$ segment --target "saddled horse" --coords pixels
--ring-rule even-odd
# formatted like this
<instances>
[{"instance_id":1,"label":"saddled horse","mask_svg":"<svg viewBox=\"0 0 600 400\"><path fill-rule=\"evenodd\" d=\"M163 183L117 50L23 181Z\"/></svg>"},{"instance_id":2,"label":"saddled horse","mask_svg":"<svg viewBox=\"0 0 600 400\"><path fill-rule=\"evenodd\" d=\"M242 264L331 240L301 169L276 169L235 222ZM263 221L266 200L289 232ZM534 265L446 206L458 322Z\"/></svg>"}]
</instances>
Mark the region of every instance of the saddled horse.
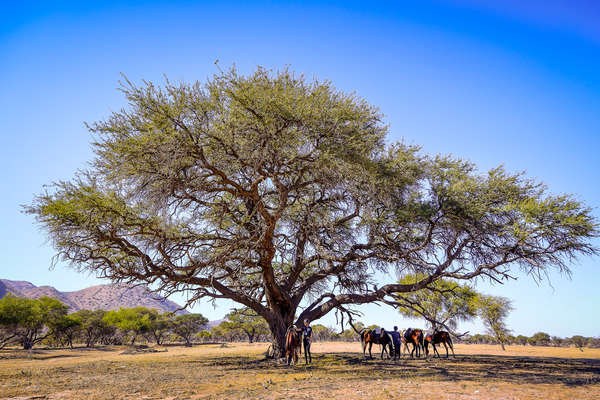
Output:
<instances>
[{"instance_id":1,"label":"saddled horse","mask_svg":"<svg viewBox=\"0 0 600 400\"><path fill-rule=\"evenodd\" d=\"M389 347L389 351L388 356L392 357L391 356L394 352L391 335L382 328L378 332L377 330L365 329L361 330L359 334L363 350L363 357L367 358L365 353L367 345L369 346L369 355L371 359L373 358L371 350L373 344L379 344L382 346L381 357L383 361L383 355L387 347Z\"/></svg>"},{"instance_id":2,"label":"saddled horse","mask_svg":"<svg viewBox=\"0 0 600 400\"><path fill-rule=\"evenodd\" d=\"M294 365L297 364L298 358L298 354L299 348L301 352L300 333L294 325L288 328L286 335L286 355L287 365L289 365L293 362Z\"/></svg>"},{"instance_id":3,"label":"saddled horse","mask_svg":"<svg viewBox=\"0 0 600 400\"><path fill-rule=\"evenodd\" d=\"M415 329L409 328L404 331L403 335L406 345L411 344L413 345L413 349L410 353L412 359L416 351L416 356L420 358L420 350L424 347L423 342L424 335L422 329Z\"/></svg>"},{"instance_id":4,"label":"saddled horse","mask_svg":"<svg viewBox=\"0 0 600 400\"><path fill-rule=\"evenodd\" d=\"M448 346L452 351L454 358L455 356L452 341L449 333L445 331L437 331L437 330L432 333L427 333L424 340L424 346L425 354L427 357L429 352L428 345L431 344L433 348L434 352L434 357L436 353L439 359L440 357L438 350L437 352L436 344L442 343L446 350L446 358L450 357L449 356L448 351Z\"/></svg>"}]
</instances>

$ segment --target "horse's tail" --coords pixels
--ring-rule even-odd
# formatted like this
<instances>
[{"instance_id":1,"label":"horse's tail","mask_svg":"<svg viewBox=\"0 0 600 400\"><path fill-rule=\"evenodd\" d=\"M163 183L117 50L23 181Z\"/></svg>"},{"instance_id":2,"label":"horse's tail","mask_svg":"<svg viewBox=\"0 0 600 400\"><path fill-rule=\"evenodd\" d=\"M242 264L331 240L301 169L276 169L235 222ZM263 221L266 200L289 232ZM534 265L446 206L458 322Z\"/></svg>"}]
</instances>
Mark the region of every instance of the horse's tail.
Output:
<instances>
[{"instance_id":1,"label":"horse's tail","mask_svg":"<svg viewBox=\"0 0 600 400\"><path fill-rule=\"evenodd\" d=\"M291 334L290 336L291 331L289 327L286 333L286 350L289 350L291 346L292 336L291 338Z\"/></svg>"},{"instance_id":2,"label":"horse's tail","mask_svg":"<svg viewBox=\"0 0 600 400\"><path fill-rule=\"evenodd\" d=\"M365 337L364 332L365 334L366 329L361 329L361 331L360 332L356 332L359 334L361 343L362 344L364 345Z\"/></svg>"},{"instance_id":3,"label":"horse's tail","mask_svg":"<svg viewBox=\"0 0 600 400\"><path fill-rule=\"evenodd\" d=\"M396 352L396 350L394 346L394 339L390 332L385 331L388 338L388 345L392 351Z\"/></svg>"},{"instance_id":4,"label":"horse's tail","mask_svg":"<svg viewBox=\"0 0 600 400\"><path fill-rule=\"evenodd\" d=\"M285 339L286 345L286 350L293 348L293 343L291 343L293 340L293 338L291 334L294 329L295 331L295 329L294 325L290 325L292 326L289 326L286 332L286 341Z\"/></svg>"}]
</instances>

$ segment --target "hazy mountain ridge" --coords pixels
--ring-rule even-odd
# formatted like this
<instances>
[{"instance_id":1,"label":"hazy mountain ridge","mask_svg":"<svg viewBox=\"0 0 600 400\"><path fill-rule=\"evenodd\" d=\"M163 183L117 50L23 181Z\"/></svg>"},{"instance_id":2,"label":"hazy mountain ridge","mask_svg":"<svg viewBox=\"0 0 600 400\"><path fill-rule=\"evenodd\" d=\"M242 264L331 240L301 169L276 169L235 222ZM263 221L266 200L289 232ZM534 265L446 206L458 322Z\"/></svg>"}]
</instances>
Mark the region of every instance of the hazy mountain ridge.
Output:
<instances>
[{"instance_id":1,"label":"hazy mountain ridge","mask_svg":"<svg viewBox=\"0 0 600 400\"><path fill-rule=\"evenodd\" d=\"M62 292L51 286L36 286L26 281L15 281L0 279L0 299L9 293L19 297L34 298L45 296L56 298L69 306L69 312L74 312L83 309L97 310L95 309L115 310L121 307L127 308L141 306L155 309L162 312L171 311L181 315L189 311L177 311L180 307L177 303L163 298L141 286L131 286L124 284L115 284L99 285L72 292Z\"/></svg>"}]
</instances>

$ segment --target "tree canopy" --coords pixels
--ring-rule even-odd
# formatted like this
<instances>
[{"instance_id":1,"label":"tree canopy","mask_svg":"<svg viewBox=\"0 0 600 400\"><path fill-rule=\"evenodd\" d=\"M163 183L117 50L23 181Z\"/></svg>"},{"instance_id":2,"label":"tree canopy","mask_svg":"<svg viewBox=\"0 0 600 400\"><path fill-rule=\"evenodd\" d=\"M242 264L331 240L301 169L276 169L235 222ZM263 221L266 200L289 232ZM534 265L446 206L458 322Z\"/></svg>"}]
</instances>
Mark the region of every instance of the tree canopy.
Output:
<instances>
[{"instance_id":1,"label":"tree canopy","mask_svg":"<svg viewBox=\"0 0 600 400\"><path fill-rule=\"evenodd\" d=\"M459 322L474 319L477 315L480 294L467 284L461 284L448 279L438 279L426 288L419 291L398 294L394 302L390 303L394 305L402 315L409 317L423 317L432 329L446 329L455 334ZM399 283L406 284L414 283L424 279L424 276L409 274L401 279Z\"/></svg>"},{"instance_id":2,"label":"tree canopy","mask_svg":"<svg viewBox=\"0 0 600 400\"><path fill-rule=\"evenodd\" d=\"M191 292L190 300L227 298L253 310L268 322L276 349L282 354L285 330L296 318L316 320L335 309L343 311L352 305L379 301L393 294L421 290L440 278L471 279L481 275L500 282L518 268L540 278L553 266L568 274L571 262L577 255L597 253L590 240L598 235L598 226L587 206L568 195L550 195L543 185L499 167L480 174L470 162L446 156L426 156L415 146L385 142L388 129L379 110L357 95L344 93L327 81L309 80L286 69L274 72L260 68L245 77L234 69L216 75L205 83L135 84L126 79L121 88L129 104L106 119L87 125L93 134L95 157L89 167L70 181L57 182L25 208L50 235L59 259L112 280L148 284L167 295L179 291ZM376 273L420 273L424 278L410 284L377 282Z\"/></svg>"},{"instance_id":3,"label":"tree canopy","mask_svg":"<svg viewBox=\"0 0 600 400\"><path fill-rule=\"evenodd\" d=\"M505 343L508 342L511 330L507 326L505 321L509 313L514 309L510 300L504 297L498 296L490 296L482 295L478 297L478 313L483 322L488 334L495 338L496 341L500 343L502 350L505 350Z\"/></svg>"},{"instance_id":4,"label":"tree canopy","mask_svg":"<svg viewBox=\"0 0 600 400\"><path fill-rule=\"evenodd\" d=\"M16 340L22 345L24 349L31 349L34 345L47 337L52 332L52 328L60 324L67 314L68 307L56 299L44 296L37 299L33 299L21 298L10 295L0 299L0 335L0 346L4 346L12 340Z\"/></svg>"},{"instance_id":5,"label":"tree canopy","mask_svg":"<svg viewBox=\"0 0 600 400\"><path fill-rule=\"evenodd\" d=\"M223 331L224 333L233 332L242 332L247 336L249 343L252 343L257 336L264 335L269 333L269 327L265 319L252 310L247 308L235 309L226 315L225 320L219 326Z\"/></svg>"}]
</instances>

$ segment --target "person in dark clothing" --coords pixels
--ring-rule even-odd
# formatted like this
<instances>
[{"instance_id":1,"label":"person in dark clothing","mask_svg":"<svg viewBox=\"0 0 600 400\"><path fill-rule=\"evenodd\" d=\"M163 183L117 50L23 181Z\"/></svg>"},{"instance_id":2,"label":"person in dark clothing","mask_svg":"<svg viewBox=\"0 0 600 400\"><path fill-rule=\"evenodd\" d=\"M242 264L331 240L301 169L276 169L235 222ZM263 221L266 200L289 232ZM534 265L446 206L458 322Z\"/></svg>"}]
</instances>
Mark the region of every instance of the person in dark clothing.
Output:
<instances>
[{"instance_id":1,"label":"person in dark clothing","mask_svg":"<svg viewBox=\"0 0 600 400\"><path fill-rule=\"evenodd\" d=\"M312 339L312 327L310 327L309 320L305 318L304 322L304 326L302 328L303 340L305 359L306 364L311 363L312 363L312 357L310 352L310 348Z\"/></svg>"},{"instance_id":2,"label":"person in dark clothing","mask_svg":"<svg viewBox=\"0 0 600 400\"><path fill-rule=\"evenodd\" d=\"M392 337L393 342L394 354L394 359L400 358L401 354L401 336L397 326L394 326L392 333L391 331L390 333Z\"/></svg>"}]
</instances>

